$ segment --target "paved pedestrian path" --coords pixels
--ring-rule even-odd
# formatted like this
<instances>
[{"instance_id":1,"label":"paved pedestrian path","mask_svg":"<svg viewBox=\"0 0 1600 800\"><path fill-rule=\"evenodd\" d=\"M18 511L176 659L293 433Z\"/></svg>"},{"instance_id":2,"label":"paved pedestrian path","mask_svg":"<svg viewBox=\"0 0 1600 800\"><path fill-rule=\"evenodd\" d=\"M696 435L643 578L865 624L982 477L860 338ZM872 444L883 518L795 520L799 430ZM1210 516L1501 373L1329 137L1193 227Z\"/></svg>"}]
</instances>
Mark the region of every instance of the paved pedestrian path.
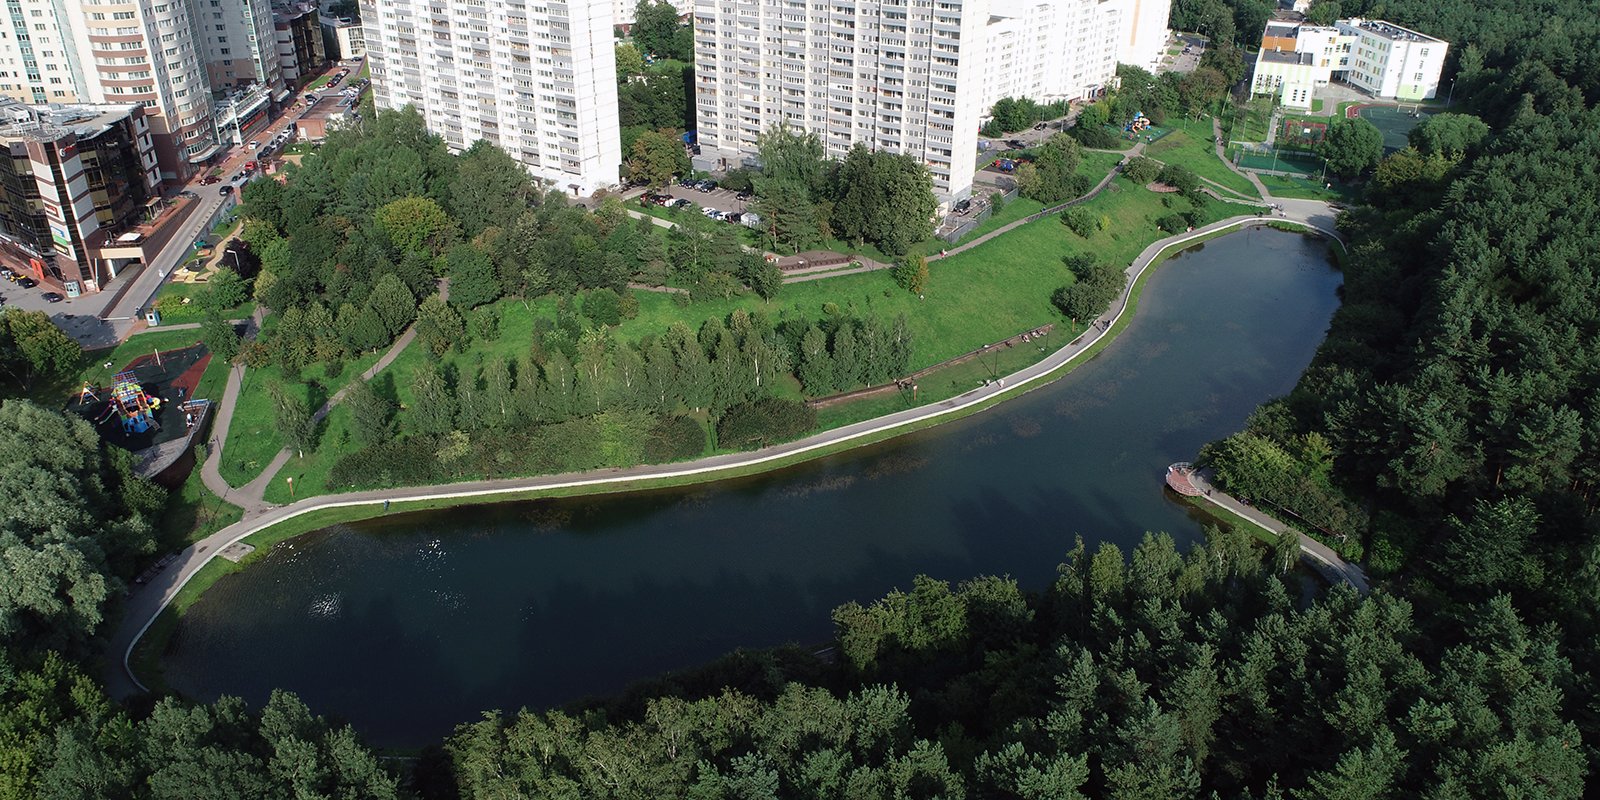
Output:
<instances>
[{"instance_id":1,"label":"paved pedestrian path","mask_svg":"<svg viewBox=\"0 0 1600 800\"><path fill-rule=\"evenodd\" d=\"M1362 595L1370 592L1370 586L1367 578L1359 566L1347 562L1333 549L1302 532L1295 531L1303 557L1332 582L1346 582ZM1292 530L1291 526L1265 513L1253 506L1245 504L1214 486L1202 471L1189 473L1189 480L1201 493L1198 498L1227 510L1237 516L1244 518L1275 535Z\"/></svg>"},{"instance_id":2,"label":"paved pedestrian path","mask_svg":"<svg viewBox=\"0 0 1600 800\"><path fill-rule=\"evenodd\" d=\"M1048 383L1053 373L1083 356L1130 313L1129 299L1139 277L1161 254L1212 234L1264 223L1259 216L1239 216L1161 240L1148 246L1126 270L1129 279L1123 292L1103 316L1093 322L1088 331L1034 365L956 397L820 433L792 442L754 452L721 454L688 462L556 475L377 490L310 497L282 506L256 505L243 519L191 545L128 597L121 620L111 636L106 683L111 695L123 698L147 689L133 676L128 663L134 646L186 582L225 547L280 522L323 509L360 507L388 509L388 503L425 500L462 502L485 501L531 490L594 486L610 486L651 479L714 478L720 471L764 465L868 439L912 425L981 409L1011 391L1026 390ZM218 425L226 429L225 415L219 414Z\"/></svg>"},{"instance_id":3,"label":"paved pedestrian path","mask_svg":"<svg viewBox=\"0 0 1600 800\"><path fill-rule=\"evenodd\" d=\"M220 466L233 411L237 406L245 369L242 365L235 365L230 371L221 406L213 427L213 445L209 456L202 466L202 481L212 493L242 509L247 519L274 506L264 500L264 494L271 481L295 453L293 448L283 448L257 477L242 487L234 488L220 474ZM415 322L401 334L377 362L359 376L359 381L369 381L394 361L415 338ZM333 408L342 402L351 387L347 384L326 401L313 415L313 425L321 422ZM442 299L448 300L448 278L439 281L439 291ZM254 329L259 331L262 309L257 308Z\"/></svg>"}]
</instances>

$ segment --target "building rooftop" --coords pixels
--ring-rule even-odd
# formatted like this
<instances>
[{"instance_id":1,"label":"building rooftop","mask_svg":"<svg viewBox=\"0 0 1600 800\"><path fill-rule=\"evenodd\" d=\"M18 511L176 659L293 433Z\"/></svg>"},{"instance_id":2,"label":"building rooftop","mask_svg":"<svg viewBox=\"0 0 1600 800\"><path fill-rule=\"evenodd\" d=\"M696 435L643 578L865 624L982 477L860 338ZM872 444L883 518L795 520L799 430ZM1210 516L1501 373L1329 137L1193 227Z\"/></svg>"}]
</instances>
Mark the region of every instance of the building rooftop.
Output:
<instances>
[{"instance_id":1,"label":"building rooftop","mask_svg":"<svg viewBox=\"0 0 1600 800\"><path fill-rule=\"evenodd\" d=\"M1349 19L1345 23L1390 40L1409 42L1442 42L1442 40L1381 20Z\"/></svg>"},{"instance_id":2,"label":"building rooftop","mask_svg":"<svg viewBox=\"0 0 1600 800\"><path fill-rule=\"evenodd\" d=\"M140 105L136 103L116 104L63 104L29 105L14 101L0 102L0 137L10 140L54 141L69 133L80 139L90 139L104 132L117 122L127 117Z\"/></svg>"},{"instance_id":3,"label":"building rooftop","mask_svg":"<svg viewBox=\"0 0 1600 800\"><path fill-rule=\"evenodd\" d=\"M1313 63L1314 53L1304 53L1293 51L1261 51L1260 56L1261 61L1269 63L1309 65Z\"/></svg>"}]
</instances>

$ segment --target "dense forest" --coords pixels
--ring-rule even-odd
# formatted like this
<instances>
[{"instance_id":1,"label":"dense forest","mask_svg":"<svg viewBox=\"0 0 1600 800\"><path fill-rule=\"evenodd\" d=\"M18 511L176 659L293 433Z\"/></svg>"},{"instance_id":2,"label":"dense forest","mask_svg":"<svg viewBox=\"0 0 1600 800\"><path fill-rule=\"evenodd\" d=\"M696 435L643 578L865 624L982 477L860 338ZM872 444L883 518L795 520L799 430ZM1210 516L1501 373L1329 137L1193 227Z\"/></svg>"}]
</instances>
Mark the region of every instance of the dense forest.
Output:
<instances>
[{"instance_id":1,"label":"dense forest","mask_svg":"<svg viewBox=\"0 0 1600 800\"><path fill-rule=\"evenodd\" d=\"M1110 546L1066 552L1057 581L1032 592L996 576L949 583L923 577L879 601L838 608L832 651L738 654L705 669L644 685L604 705L487 715L416 758L384 759L286 694L255 711L232 699L204 706L170 698L116 707L95 683L105 627L126 582L154 554L150 520L164 505L163 490L130 476L126 457L101 445L84 422L13 399L0 408L5 503L0 523L0 798L507 797L866 798L1581 798L1600 737L1595 665L1600 663L1600 541L1594 491L1600 480L1600 260L1600 78L1593 17L1575 5L1400 1L1342 6L1339 14L1378 14L1460 42L1455 113L1476 118L1431 124L1372 171L1363 203L1340 217L1346 239L1344 302L1316 359L1292 393L1257 410L1243 432L1206 450L1223 479L1303 513L1362 556L1382 587L1366 598L1341 588L1311 594L1285 567L1294 551L1288 539L1263 552L1240 531L1211 531L1207 544L1180 554L1166 536L1151 535L1129 555ZM279 314L317 315L311 339L365 316L365 340L261 344L269 361L384 341L430 297L466 326L473 300L437 300L436 279L448 275L473 298L525 295L527 285L569 286L581 336L587 296L613 286L627 264L606 265L605 237L482 152L453 159L411 117L384 115L373 130L339 135L287 187L250 189L251 233L266 270L254 289ZM1210 0L1174 9L1242 29L1255 10ZM497 259L495 228L526 235L508 273ZM718 347L744 347L730 320L704 337ZM3 333L19 343L39 334L21 321ZM625 313L601 299L588 314ZM807 320L795 341L818 341Z\"/></svg>"}]
</instances>

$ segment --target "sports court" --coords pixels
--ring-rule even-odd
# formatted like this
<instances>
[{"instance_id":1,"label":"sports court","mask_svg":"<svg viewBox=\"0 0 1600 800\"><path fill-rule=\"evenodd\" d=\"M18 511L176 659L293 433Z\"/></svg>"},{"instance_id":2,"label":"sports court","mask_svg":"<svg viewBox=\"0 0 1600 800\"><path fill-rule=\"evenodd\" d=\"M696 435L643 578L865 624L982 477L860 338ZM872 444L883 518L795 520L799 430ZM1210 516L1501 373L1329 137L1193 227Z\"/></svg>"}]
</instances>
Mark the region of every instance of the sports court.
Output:
<instances>
[{"instance_id":1,"label":"sports court","mask_svg":"<svg viewBox=\"0 0 1600 800\"><path fill-rule=\"evenodd\" d=\"M1328 123L1321 121L1290 117L1282 121L1276 140L1279 148L1312 151L1325 139Z\"/></svg>"},{"instance_id":2,"label":"sports court","mask_svg":"<svg viewBox=\"0 0 1600 800\"><path fill-rule=\"evenodd\" d=\"M1267 148L1256 150L1240 148L1234 152L1233 156L1236 166L1245 169L1297 173L1312 175L1318 175L1323 169L1322 159L1312 153L1295 150L1274 150Z\"/></svg>"},{"instance_id":3,"label":"sports court","mask_svg":"<svg viewBox=\"0 0 1600 800\"><path fill-rule=\"evenodd\" d=\"M1371 123L1382 132L1384 148L1386 153L1397 151L1408 146L1407 133L1426 117L1431 116L1432 112L1421 110L1414 106L1361 105L1349 107L1346 113L1351 116L1357 115Z\"/></svg>"}]
</instances>

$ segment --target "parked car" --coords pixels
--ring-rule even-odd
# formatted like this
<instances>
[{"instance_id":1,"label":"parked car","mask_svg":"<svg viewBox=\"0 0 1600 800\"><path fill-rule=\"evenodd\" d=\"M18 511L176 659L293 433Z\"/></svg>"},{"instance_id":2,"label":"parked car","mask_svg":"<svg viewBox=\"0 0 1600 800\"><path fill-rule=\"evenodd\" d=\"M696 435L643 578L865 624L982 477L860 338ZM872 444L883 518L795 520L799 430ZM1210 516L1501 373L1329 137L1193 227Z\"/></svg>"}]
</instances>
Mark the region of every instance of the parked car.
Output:
<instances>
[{"instance_id":1,"label":"parked car","mask_svg":"<svg viewBox=\"0 0 1600 800\"><path fill-rule=\"evenodd\" d=\"M702 209L702 214L707 217L714 220L719 220L723 219L724 213L717 209L708 207Z\"/></svg>"},{"instance_id":2,"label":"parked car","mask_svg":"<svg viewBox=\"0 0 1600 800\"><path fill-rule=\"evenodd\" d=\"M969 197L968 199L962 199L955 204L954 209L957 213L964 213L971 207L972 203Z\"/></svg>"},{"instance_id":3,"label":"parked car","mask_svg":"<svg viewBox=\"0 0 1600 800\"><path fill-rule=\"evenodd\" d=\"M679 181L678 185L683 188L694 188L697 182L692 178L684 178Z\"/></svg>"},{"instance_id":4,"label":"parked car","mask_svg":"<svg viewBox=\"0 0 1600 800\"><path fill-rule=\"evenodd\" d=\"M33 288L39 285L37 281L29 277L24 277L19 278L16 282L23 288Z\"/></svg>"},{"instance_id":5,"label":"parked car","mask_svg":"<svg viewBox=\"0 0 1600 800\"><path fill-rule=\"evenodd\" d=\"M707 192L713 191L718 188L718 184L714 181L709 179L700 181L696 184L696 189Z\"/></svg>"},{"instance_id":6,"label":"parked car","mask_svg":"<svg viewBox=\"0 0 1600 800\"><path fill-rule=\"evenodd\" d=\"M677 198L667 204L670 207L679 208L683 208L691 206L692 202L685 198Z\"/></svg>"},{"instance_id":7,"label":"parked car","mask_svg":"<svg viewBox=\"0 0 1600 800\"><path fill-rule=\"evenodd\" d=\"M219 188L219 192L224 195L232 193L234 187L230 184L231 185L225 185Z\"/></svg>"},{"instance_id":8,"label":"parked car","mask_svg":"<svg viewBox=\"0 0 1600 800\"><path fill-rule=\"evenodd\" d=\"M253 150L259 148L261 143L255 140L248 141L248 147Z\"/></svg>"},{"instance_id":9,"label":"parked car","mask_svg":"<svg viewBox=\"0 0 1600 800\"><path fill-rule=\"evenodd\" d=\"M740 224L743 218L747 214L739 212L728 212L723 215L722 220L735 224Z\"/></svg>"},{"instance_id":10,"label":"parked car","mask_svg":"<svg viewBox=\"0 0 1600 800\"><path fill-rule=\"evenodd\" d=\"M1028 146L1026 142L1016 139L1015 139L1005 141L1007 146L1014 149L1023 149Z\"/></svg>"},{"instance_id":11,"label":"parked car","mask_svg":"<svg viewBox=\"0 0 1600 800\"><path fill-rule=\"evenodd\" d=\"M641 196L641 200L644 204L665 205L672 202L673 198L669 194L655 193L651 193Z\"/></svg>"},{"instance_id":12,"label":"parked car","mask_svg":"<svg viewBox=\"0 0 1600 800\"><path fill-rule=\"evenodd\" d=\"M737 199L743 201L748 201L752 200L754 196L752 190L745 190L737 193Z\"/></svg>"},{"instance_id":13,"label":"parked car","mask_svg":"<svg viewBox=\"0 0 1600 800\"><path fill-rule=\"evenodd\" d=\"M45 301L49 303L55 303L60 302L64 299L61 294L54 292L46 292L41 295Z\"/></svg>"},{"instance_id":14,"label":"parked car","mask_svg":"<svg viewBox=\"0 0 1600 800\"><path fill-rule=\"evenodd\" d=\"M0 276L10 281L16 282L20 276L9 268L0 268Z\"/></svg>"},{"instance_id":15,"label":"parked car","mask_svg":"<svg viewBox=\"0 0 1600 800\"><path fill-rule=\"evenodd\" d=\"M219 182L221 178L215 175L208 175L200 180L201 185L210 185Z\"/></svg>"},{"instance_id":16,"label":"parked car","mask_svg":"<svg viewBox=\"0 0 1600 800\"><path fill-rule=\"evenodd\" d=\"M1033 130L1044 130L1048 126L1048 122L1040 122L1033 126Z\"/></svg>"}]
</instances>

